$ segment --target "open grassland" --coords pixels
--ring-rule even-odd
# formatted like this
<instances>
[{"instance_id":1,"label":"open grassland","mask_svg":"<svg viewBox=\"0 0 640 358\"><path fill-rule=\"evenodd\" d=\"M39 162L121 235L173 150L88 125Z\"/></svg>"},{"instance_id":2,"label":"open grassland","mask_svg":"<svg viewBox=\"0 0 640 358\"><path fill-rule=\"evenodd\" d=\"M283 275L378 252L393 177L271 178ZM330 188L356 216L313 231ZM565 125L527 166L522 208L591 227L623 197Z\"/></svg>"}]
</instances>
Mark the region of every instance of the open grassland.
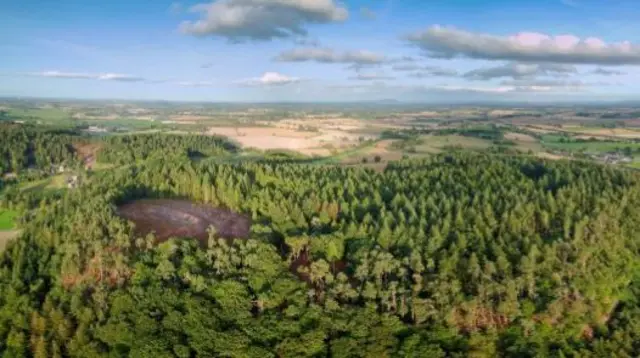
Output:
<instances>
[{"instance_id":1,"label":"open grassland","mask_svg":"<svg viewBox=\"0 0 640 358\"><path fill-rule=\"evenodd\" d=\"M515 149L525 152L531 151L535 153L543 151L544 149L542 145L537 138L526 134L513 132L509 132L504 134L504 140L512 141L515 145Z\"/></svg>"},{"instance_id":2,"label":"open grassland","mask_svg":"<svg viewBox=\"0 0 640 358\"><path fill-rule=\"evenodd\" d=\"M0 209L0 231L12 230L15 226L15 219L17 215L18 214L14 211L10 210Z\"/></svg>"},{"instance_id":3,"label":"open grassland","mask_svg":"<svg viewBox=\"0 0 640 358\"><path fill-rule=\"evenodd\" d=\"M491 146L491 142L483 139L458 135L446 135L442 136L434 135L426 135L420 137L420 144L416 145L415 148L418 153L426 152L427 153L437 153L441 152L448 147L455 147L459 148L480 150L485 149Z\"/></svg>"},{"instance_id":4,"label":"open grassland","mask_svg":"<svg viewBox=\"0 0 640 358\"><path fill-rule=\"evenodd\" d=\"M27 192L33 191L34 192L43 190L48 189L53 189L55 190L60 189L64 189L66 186L66 182L67 174L61 174L38 180L27 182L21 185L20 190Z\"/></svg>"}]
</instances>

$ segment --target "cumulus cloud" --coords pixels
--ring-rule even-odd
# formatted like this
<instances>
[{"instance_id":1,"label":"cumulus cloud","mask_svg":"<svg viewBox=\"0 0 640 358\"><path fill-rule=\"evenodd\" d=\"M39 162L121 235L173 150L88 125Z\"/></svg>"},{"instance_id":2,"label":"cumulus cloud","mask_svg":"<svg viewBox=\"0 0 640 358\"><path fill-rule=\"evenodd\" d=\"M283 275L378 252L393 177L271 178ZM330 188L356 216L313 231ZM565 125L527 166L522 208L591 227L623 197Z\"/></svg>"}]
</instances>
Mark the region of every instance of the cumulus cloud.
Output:
<instances>
[{"instance_id":1,"label":"cumulus cloud","mask_svg":"<svg viewBox=\"0 0 640 358\"><path fill-rule=\"evenodd\" d=\"M264 41L280 38L298 37L307 35L306 25L341 22L347 19L348 15L347 9L339 5L333 0L217 0L210 3L194 5L190 10L200 15L200 19L193 21L184 21L179 28L184 33L197 36L219 36L235 42L247 40Z\"/></svg>"},{"instance_id":2,"label":"cumulus cloud","mask_svg":"<svg viewBox=\"0 0 640 358\"><path fill-rule=\"evenodd\" d=\"M559 64L555 64L551 63L547 64L515 63L508 63L506 64L492 67L482 68L470 71L464 74L465 78L476 80L488 80L496 78L509 77L516 79L519 78L532 77L546 75L564 76L577 73L577 69L573 65Z\"/></svg>"},{"instance_id":3,"label":"cumulus cloud","mask_svg":"<svg viewBox=\"0 0 640 358\"><path fill-rule=\"evenodd\" d=\"M605 76L609 76L624 75L627 73L625 72L611 69L601 68L603 67L599 67L597 68L591 72L593 74Z\"/></svg>"},{"instance_id":4,"label":"cumulus cloud","mask_svg":"<svg viewBox=\"0 0 640 358\"><path fill-rule=\"evenodd\" d=\"M529 62L548 62L570 64L628 65L640 64L640 45L631 43L627 41L616 43L605 43L602 39L591 37L582 39L572 35L564 35L554 36L531 32L525 32L510 36L499 36L487 34L470 32L449 27L435 26L406 36L407 41L423 50L428 56L436 58L453 58L460 57L490 60L507 60Z\"/></svg>"},{"instance_id":5,"label":"cumulus cloud","mask_svg":"<svg viewBox=\"0 0 640 358\"><path fill-rule=\"evenodd\" d=\"M369 65L380 64L386 61L385 57L369 51L361 50L340 52L329 48L296 48L291 50L285 51L278 55L275 59L276 61L287 62L308 62L331 63L337 63L363 65Z\"/></svg>"},{"instance_id":6,"label":"cumulus cloud","mask_svg":"<svg viewBox=\"0 0 640 358\"><path fill-rule=\"evenodd\" d=\"M100 73L96 74L88 73L63 72L59 71L45 71L41 72L37 72L29 73L30 76L45 77L67 79L90 79L111 81L130 82L142 82L146 80L141 77L122 74L112 73Z\"/></svg>"},{"instance_id":7,"label":"cumulus cloud","mask_svg":"<svg viewBox=\"0 0 640 358\"><path fill-rule=\"evenodd\" d=\"M237 84L245 86L281 86L300 82L302 79L295 77L291 77L275 72L266 72L260 77L245 79L236 82Z\"/></svg>"}]
</instances>

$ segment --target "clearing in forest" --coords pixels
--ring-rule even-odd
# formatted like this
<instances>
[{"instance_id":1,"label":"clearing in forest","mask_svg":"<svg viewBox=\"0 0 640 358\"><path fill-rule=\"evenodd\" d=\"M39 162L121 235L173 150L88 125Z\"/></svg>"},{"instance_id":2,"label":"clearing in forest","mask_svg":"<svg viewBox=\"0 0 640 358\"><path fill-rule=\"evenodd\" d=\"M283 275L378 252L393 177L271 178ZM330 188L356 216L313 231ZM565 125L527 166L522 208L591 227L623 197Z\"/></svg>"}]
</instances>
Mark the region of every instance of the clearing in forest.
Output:
<instances>
[{"instance_id":1,"label":"clearing in forest","mask_svg":"<svg viewBox=\"0 0 640 358\"><path fill-rule=\"evenodd\" d=\"M8 210L4 210L0 209L0 252L3 251L7 243L11 240L19 235L20 231L18 230L14 230L15 226L15 219L18 214L14 211Z\"/></svg>"},{"instance_id":2,"label":"clearing in forest","mask_svg":"<svg viewBox=\"0 0 640 358\"><path fill-rule=\"evenodd\" d=\"M9 241L15 238L20 234L20 230L10 230L8 231L0 231L0 252L2 252L6 246Z\"/></svg>"},{"instance_id":3,"label":"clearing in forest","mask_svg":"<svg viewBox=\"0 0 640 358\"><path fill-rule=\"evenodd\" d=\"M15 219L17 215L18 214L14 211L10 210L6 210L0 209L0 231L12 230L15 226Z\"/></svg>"},{"instance_id":4,"label":"clearing in forest","mask_svg":"<svg viewBox=\"0 0 640 358\"><path fill-rule=\"evenodd\" d=\"M101 145L93 143L74 143L73 146L80 159L81 159L86 168L91 168L95 165L97 153L101 147Z\"/></svg>"},{"instance_id":5,"label":"clearing in forest","mask_svg":"<svg viewBox=\"0 0 640 358\"><path fill-rule=\"evenodd\" d=\"M207 230L211 225L215 228L219 237L226 238L248 238L250 230L251 222L249 217L231 211L227 209L213 207L205 204L199 204L184 200L160 199L142 199L121 205L118 209L118 214L134 223L136 228L136 235L143 236L153 232L158 241L164 241L173 237L182 238L180 237L196 238L206 245L208 238Z\"/></svg>"}]
</instances>

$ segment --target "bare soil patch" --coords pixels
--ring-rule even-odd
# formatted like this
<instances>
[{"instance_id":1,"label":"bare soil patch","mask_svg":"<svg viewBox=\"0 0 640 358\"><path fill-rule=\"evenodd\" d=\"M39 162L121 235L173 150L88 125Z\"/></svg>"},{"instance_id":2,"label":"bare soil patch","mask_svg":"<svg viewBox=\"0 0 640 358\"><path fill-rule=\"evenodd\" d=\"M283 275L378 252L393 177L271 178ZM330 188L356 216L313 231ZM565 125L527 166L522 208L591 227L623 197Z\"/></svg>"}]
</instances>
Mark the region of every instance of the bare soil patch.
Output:
<instances>
[{"instance_id":1,"label":"bare soil patch","mask_svg":"<svg viewBox=\"0 0 640 358\"><path fill-rule=\"evenodd\" d=\"M90 143L75 143L73 145L74 149L83 162L86 168L92 168L96 161L96 155L99 150L102 147L98 144Z\"/></svg>"},{"instance_id":2,"label":"bare soil patch","mask_svg":"<svg viewBox=\"0 0 640 358\"><path fill-rule=\"evenodd\" d=\"M20 230L2 230L4 231L0 231L0 252L2 252L6 246L9 241L15 238L20 235Z\"/></svg>"},{"instance_id":3,"label":"bare soil patch","mask_svg":"<svg viewBox=\"0 0 640 358\"><path fill-rule=\"evenodd\" d=\"M206 244L208 239L208 234L207 230L210 225L215 228L219 237L226 238L248 238L250 231L251 221L249 217L226 209L213 207L205 204L198 204L185 200L157 199L143 199L124 204L117 209L119 215L135 223L137 234L143 236L153 232L159 242L175 237L184 237L195 238Z\"/></svg>"}]
</instances>

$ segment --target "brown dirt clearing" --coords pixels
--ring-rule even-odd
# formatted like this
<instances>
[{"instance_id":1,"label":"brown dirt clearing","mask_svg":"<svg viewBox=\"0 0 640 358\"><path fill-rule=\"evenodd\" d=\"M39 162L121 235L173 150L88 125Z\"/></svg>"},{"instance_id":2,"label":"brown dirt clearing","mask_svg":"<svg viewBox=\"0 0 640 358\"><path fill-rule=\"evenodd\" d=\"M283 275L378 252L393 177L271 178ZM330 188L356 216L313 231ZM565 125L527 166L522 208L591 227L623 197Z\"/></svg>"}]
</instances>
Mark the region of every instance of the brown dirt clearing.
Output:
<instances>
[{"instance_id":1,"label":"brown dirt clearing","mask_svg":"<svg viewBox=\"0 0 640 358\"><path fill-rule=\"evenodd\" d=\"M153 231L158 241L164 241L172 237L183 237L196 238L206 244L208 239L207 229L211 225L215 228L219 237L226 238L248 238L250 231L251 221L249 217L222 208L218 208L204 204L199 204L184 200L158 199L143 199L124 204L117 209L119 215L135 223L137 235L144 236Z\"/></svg>"},{"instance_id":2,"label":"brown dirt clearing","mask_svg":"<svg viewBox=\"0 0 640 358\"><path fill-rule=\"evenodd\" d=\"M93 143L75 143L73 145L74 149L83 162L86 168L92 168L96 161L96 156L101 147L101 145Z\"/></svg>"},{"instance_id":3,"label":"brown dirt clearing","mask_svg":"<svg viewBox=\"0 0 640 358\"><path fill-rule=\"evenodd\" d=\"M21 232L20 230L10 230L6 231L0 231L0 252L3 251L9 241L14 239L14 238L18 237Z\"/></svg>"}]
</instances>

